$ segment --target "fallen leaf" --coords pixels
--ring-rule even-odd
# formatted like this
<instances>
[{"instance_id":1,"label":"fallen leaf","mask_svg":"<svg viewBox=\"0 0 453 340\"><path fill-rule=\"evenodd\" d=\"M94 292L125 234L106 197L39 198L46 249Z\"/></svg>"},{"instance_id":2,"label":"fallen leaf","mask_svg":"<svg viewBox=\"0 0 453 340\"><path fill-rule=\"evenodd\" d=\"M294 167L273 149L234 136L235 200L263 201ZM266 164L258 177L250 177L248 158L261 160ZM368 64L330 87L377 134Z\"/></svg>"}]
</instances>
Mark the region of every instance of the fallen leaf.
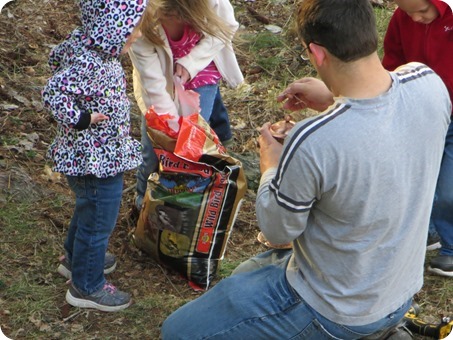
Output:
<instances>
[{"instance_id":1,"label":"fallen leaf","mask_svg":"<svg viewBox=\"0 0 453 340\"><path fill-rule=\"evenodd\" d=\"M11 111L16 109L20 107L19 106L14 104L2 104L4 103L0 104L0 109L3 110Z\"/></svg>"},{"instance_id":2,"label":"fallen leaf","mask_svg":"<svg viewBox=\"0 0 453 340\"><path fill-rule=\"evenodd\" d=\"M49 332L51 331L51 327L47 324L46 323L42 323L40 327L39 328L40 331L45 332Z\"/></svg>"},{"instance_id":3,"label":"fallen leaf","mask_svg":"<svg viewBox=\"0 0 453 340\"><path fill-rule=\"evenodd\" d=\"M235 126L233 126L235 130L241 130L246 128L247 127L247 123L243 120L242 119L238 119L236 124L233 125Z\"/></svg>"},{"instance_id":4,"label":"fallen leaf","mask_svg":"<svg viewBox=\"0 0 453 340\"><path fill-rule=\"evenodd\" d=\"M60 312L63 319L64 319L70 316L70 314L72 306L70 304L66 303L60 307Z\"/></svg>"},{"instance_id":5,"label":"fallen leaf","mask_svg":"<svg viewBox=\"0 0 453 340\"><path fill-rule=\"evenodd\" d=\"M276 33L274 34L280 33L282 32L282 28L276 25L265 25L265 28L272 33Z\"/></svg>"},{"instance_id":6,"label":"fallen leaf","mask_svg":"<svg viewBox=\"0 0 453 340\"><path fill-rule=\"evenodd\" d=\"M32 76L36 74L36 72L33 67L28 66L24 68L25 75L26 74Z\"/></svg>"},{"instance_id":7,"label":"fallen leaf","mask_svg":"<svg viewBox=\"0 0 453 340\"><path fill-rule=\"evenodd\" d=\"M18 145L22 147L22 149L26 151L30 151L34 149L34 143L27 140L22 140L18 142Z\"/></svg>"},{"instance_id":8,"label":"fallen leaf","mask_svg":"<svg viewBox=\"0 0 453 340\"><path fill-rule=\"evenodd\" d=\"M48 165L45 165L44 170L44 174L42 175L41 176L47 180L54 183L58 182L61 180L61 176L60 173L54 172L51 169Z\"/></svg>"},{"instance_id":9,"label":"fallen leaf","mask_svg":"<svg viewBox=\"0 0 453 340\"><path fill-rule=\"evenodd\" d=\"M35 143L39 141L39 137L38 133L34 132L33 133L27 134L23 134L26 138L28 140L31 142Z\"/></svg>"},{"instance_id":10,"label":"fallen leaf","mask_svg":"<svg viewBox=\"0 0 453 340\"><path fill-rule=\"evenodd\" d=\"M74 333L80 333L84 331L84 329L83 325L79 324L73 324L71 328L71 331Z\"/></svg>"},{"instance_id":11,"label":"fallen leaf","mask_svg":"<svg viewBox=\"0 0 453 340\"><path fill-rule=\"evenodd\" d=\"M9 96L10 96L19 102L28 106L30 104L29 100L22 96L18 94L18 92L12 89L9 89L7 92Z\"/></svg>"}]
</instances>

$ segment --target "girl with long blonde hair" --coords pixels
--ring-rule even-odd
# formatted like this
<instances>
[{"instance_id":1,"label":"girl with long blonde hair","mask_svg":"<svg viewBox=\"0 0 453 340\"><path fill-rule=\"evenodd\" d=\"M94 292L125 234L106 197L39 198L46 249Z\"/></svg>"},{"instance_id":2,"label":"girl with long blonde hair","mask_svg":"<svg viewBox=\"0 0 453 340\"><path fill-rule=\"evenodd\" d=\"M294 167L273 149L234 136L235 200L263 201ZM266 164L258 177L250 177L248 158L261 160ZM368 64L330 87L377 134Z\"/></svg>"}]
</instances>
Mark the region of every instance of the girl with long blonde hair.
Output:
<instances>
[{"instance_id":1,"label":"girl with long blonde hair","mask_svg":"<svg viewBox=\"0 0 453 340\"><path fill-rule=\"evenodd\" d=\"M243 76L239 67L231 42L235 33L239 26L234 16L234 10L229 0L154 0L149 3L140 25L142 37L134 43L129 53L134 67L133 75L134 93L141 111L144 115L152 104L156 112L179 115L179 106L174 89L174 76L178 77L186 89L194 90L200 94L200 114L210 125L225 145L232 140L232 135L228 113L223 103L219 89L219 82L223 79L228 86L235 87L243 82ZM138 169L136 207L140 210L149 175L158 169L158 161L151 142L146 132L146 122L142 116L142 146L143 162Z\"/></svg>"}]
</instances>

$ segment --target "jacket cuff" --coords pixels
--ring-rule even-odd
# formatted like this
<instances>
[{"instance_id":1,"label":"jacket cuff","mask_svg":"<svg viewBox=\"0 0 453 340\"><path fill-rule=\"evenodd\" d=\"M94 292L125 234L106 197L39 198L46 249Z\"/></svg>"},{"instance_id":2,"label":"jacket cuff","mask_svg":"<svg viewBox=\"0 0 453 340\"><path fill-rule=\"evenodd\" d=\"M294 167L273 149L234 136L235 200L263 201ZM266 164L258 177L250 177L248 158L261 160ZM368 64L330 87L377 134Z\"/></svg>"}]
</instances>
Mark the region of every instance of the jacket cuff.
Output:
<instances>
[{"instance_id":1,"label":"jacket cuff","mask_svg":"<svg viewBox=\"0 0 453 340\"><path fill-rule=\"evenodd\" d=\"M75 129L80 130L84 130L88 128L90 124L91 120L91 115L88 113L82 113L78 122L74 127Z\"/></svg>"}]
</instances>

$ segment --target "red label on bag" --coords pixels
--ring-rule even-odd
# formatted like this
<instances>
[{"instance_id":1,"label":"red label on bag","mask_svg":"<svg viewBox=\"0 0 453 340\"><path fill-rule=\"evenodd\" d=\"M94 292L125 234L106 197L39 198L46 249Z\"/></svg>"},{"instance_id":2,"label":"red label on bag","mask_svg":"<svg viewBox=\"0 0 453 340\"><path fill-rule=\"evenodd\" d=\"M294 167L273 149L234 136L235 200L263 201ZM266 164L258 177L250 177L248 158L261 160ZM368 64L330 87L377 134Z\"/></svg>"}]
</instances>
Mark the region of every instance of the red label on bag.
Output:
<instances>
[{"instance_id":1,"label":"red label on bag","mask_svg":"<svg viewBox=\"0 0 453 340\"><path fill-rule=\"evenodd\" d=\"M162 171L167 172L181 172L181 170L187 173L199 174L204 177L211 177L213 173L213 168L204 164L194 163L183 159L168 151L156 148L154 151L158 157L160 163L162 167Z\"/></svg>"},{"instance_id":2,"label":"red label on bag","mask_svg":"<svg viewBox=\"0 0 453 340\"><path fill-rule=\"evenodd\" d=\"M202 220L202 226L199 235L196 248L197 252L208 254L212 243L212 236L214 231L217 226L222 209L222 206L225 194L225 183L227 180L227 176L221 173L217 173L213 185L211 192L209 193L208 202L209 202Z\"/></svg>"}]
</instances>

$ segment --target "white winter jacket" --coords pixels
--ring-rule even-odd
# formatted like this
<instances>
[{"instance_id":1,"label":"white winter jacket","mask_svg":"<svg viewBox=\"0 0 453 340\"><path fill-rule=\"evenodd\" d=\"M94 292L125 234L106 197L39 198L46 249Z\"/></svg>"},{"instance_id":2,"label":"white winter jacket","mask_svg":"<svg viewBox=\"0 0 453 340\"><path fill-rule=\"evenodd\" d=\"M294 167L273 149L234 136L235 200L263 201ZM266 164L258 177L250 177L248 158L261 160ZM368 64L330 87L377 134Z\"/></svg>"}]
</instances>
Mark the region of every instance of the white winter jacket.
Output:
<instances>
[{"instance_id":1,"label":"white winter jacket","mask_svg":"<svg viewBox=\"0 0 453 340\"><path fill-rule=\"evenodd\" d=\"M174 92L173 79L174 69L172 52L163 27L159 27L160 34L165 44L157 47L144 37L140 38L133 44L129 54L133 64L133 78L134 94L140 109L144 114L152 104L158 113L165 113L178 114L178 102ZM227 45L219 39L205 35L186 57L178 59L178 63L185 67L192 78L205 68L213 61L228 86L235 87L242 83L244 79L238 63L231 42ZM224 19L234 32L238 29L239 25L234 16L234 9L228 0L210 0L216 13Z\"/></svg>"}]
</instances>

